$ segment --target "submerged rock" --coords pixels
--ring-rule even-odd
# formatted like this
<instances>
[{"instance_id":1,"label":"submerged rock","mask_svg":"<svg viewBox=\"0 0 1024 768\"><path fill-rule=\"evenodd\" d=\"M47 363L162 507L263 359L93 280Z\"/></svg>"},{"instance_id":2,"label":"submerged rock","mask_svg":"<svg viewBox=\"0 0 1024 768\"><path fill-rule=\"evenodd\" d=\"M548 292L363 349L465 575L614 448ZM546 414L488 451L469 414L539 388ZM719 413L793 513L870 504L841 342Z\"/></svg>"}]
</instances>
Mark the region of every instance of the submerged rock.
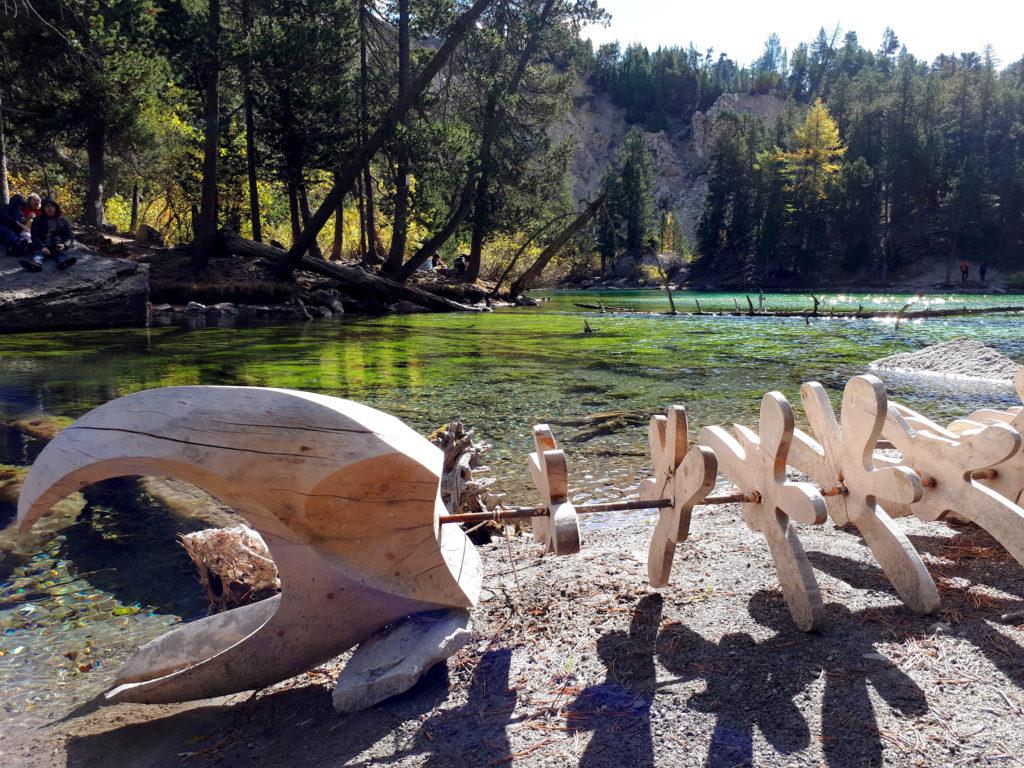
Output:
<instances>
[{"instance_id":1,"label":"submerged rock","mask_svg":"<svg viewBox=\"0 0 1024 768\"><path fill-rule=\"evenodd\" d=\"M463 609L444 610L414 615L377 633L362 643L351 657L338 679L332 698L335 709L340 713L348 713L367 708L412 688L421 677L436 664L452 656L468 642L472 633L472 624L469 612Z\"/></svg>"},{"instance_id":2,"label":"submerged rock","mask_svg":"<svg viewBox=\"0 0 1024 768\"><path fill-rule=\"evenodd\" d=\"M896 354L873 361L870 365L870 369L954 377L1012 382L1022 366L1008 357L978 341L963 336L949 341L929 346L916 352Z\"/></svg>"},{"instance_id":3,"label":"submerged rock","mask_svg":"<svg viewBox=\"0 0 1024 768\"><path fill-rule=\"evenodd\" d=\"M148 266L129 260L100 257L90 252L82 251L76 253L78 260L74 266L64 271L58 271L54 262L47 260L42 273L25 272L15 259L4 259L0 264L0 331L90 327L141 326L146 324L148 312Z\"/></svg>"},{"instance_id":4,"label":"submerged rock","mask_svg":"<svg viewBox=\"0 0 1024 768\"><path fill-rule=\"evenodd\" d=\"M46 441L52 440L57 434L73 422L72 418L42 414L13 421L8 426L33 438Z\"/></svg>"}]
</instances>

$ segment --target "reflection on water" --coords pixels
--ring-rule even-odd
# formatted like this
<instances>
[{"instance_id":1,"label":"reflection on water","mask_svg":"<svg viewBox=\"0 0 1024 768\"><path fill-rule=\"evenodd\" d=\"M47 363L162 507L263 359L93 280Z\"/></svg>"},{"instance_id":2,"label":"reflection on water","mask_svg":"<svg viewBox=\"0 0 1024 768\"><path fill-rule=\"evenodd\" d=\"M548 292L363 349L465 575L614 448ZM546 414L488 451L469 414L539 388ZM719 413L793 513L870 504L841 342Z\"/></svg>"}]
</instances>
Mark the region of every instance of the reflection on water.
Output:
<instances>
[{"instance_id":1,"label":"reflection on water","mask_svg":"<svg viewBox=\"0 0 1024 768\"><path fill-rule=\"evenodd\" d=\"M614 498L631 493L647 466L645 420L671 403L686 404L694 425L755 419L763 392L776 388L794 400L803 381L817 378L837 397L842 385L874 358L967 334L1017 359L1024 359L1024 341L1018 318L1000 315L932 320L895 327L893 322L749 318L604 314L577 309L575 301L661 312L668 308L663 292L616 291L603 293L553 293L539 308L474 315L413 315L349 322L188 331L169 328L30 334L0 338L0 423L39 413L75 418L98 404L143 388L187 384L228 384L295 388L355 399L393 413L424 433L457 416L496 446L490 467L512 501L532 501L525 461L533 422L547 421L568 453L573 491L582 500ZM13 532L11 502L0 502L0 608L0 671L6 686L0 705L18 711L71 685L97 690L109 681L108 669L130 646L201 610L189 567L172 541L183 526L128 482L89 492L76 524L73 511L30 538ZM986 405L1016 403L1008 386L887 376L891 395L943 421ZM0 465L23 466L31 462L43 443L17 430L0 429ZM915 298L903 295L837 295L820 297L826 306L898 309ZM676 301L682 311L696 298L705 312L746 304L745 295L679 293ZM943 296L918 298L919 304L1024 305L1024 297ZM586 425L587 415L624 410L618 430L604 435ZM810 295L767 295L767 308L803 309L812 305ZM583 334L584 317L598 333ZM160 591L146 585L146 580L162 583Z\"/></svg>"}]
</instances>

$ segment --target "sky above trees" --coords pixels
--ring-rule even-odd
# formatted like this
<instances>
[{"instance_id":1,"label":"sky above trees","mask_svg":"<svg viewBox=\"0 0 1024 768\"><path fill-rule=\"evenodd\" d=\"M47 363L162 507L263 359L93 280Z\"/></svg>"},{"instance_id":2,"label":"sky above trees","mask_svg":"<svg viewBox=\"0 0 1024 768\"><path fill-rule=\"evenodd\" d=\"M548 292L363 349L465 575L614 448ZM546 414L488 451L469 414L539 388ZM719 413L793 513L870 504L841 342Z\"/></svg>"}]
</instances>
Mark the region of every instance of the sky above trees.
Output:
<instances>
[{"instance_id":1,"label":"sky above trees","mask_svg":"<svg viewBox=\"0 0 1024 768\"><path fill-rule=\"evenodd\" d=\"M858 0L854 3L833 4L812 0L790 0L780 3L766 3L761 0L736 0L728 4L682 2L678 0L602 0L602 6L613 16L609 27L589 27L583 33L597 44L610 41L639 42L652 49L661 46L694 44L701 51L711 46L742 63L749 63L761 55L766 36L775 31L789 51L802 41L813 39L820 26L856 31L863 46L876 49L887 26L891 27L912 54L929 60L941 53L981 52L986 44L992 44L997 59L1005 65L1024 57L1024 40L1019 33L1024 26L1024 3L1007 0L976 0L968 5L947 0Z\"/></svg>"}]
</instances>

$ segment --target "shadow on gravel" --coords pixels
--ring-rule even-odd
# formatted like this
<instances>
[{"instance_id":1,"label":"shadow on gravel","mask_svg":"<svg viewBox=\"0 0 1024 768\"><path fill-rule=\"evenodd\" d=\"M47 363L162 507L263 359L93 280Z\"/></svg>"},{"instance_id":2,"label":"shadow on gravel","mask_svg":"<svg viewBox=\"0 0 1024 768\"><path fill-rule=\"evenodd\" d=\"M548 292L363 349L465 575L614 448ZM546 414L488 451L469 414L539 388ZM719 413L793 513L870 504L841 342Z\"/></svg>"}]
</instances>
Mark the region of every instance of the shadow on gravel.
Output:
<instances>
[{"instance_id":1,"label":"shadow on gravel","mask_svg":"<svg viewBox=\"0 0 1024 768\"><path fill-rule=\"evenodd\" d=\"M998 629L1003 614L1020 612L1024 607L1024 569L986 532L977 527L958 528L952 537L913 535L909 537L918 550L936 558L928 567L939 585L942 604L933 616L915 616L902 607L893 611L892 622L899 624L895 638L933 634L936 622L945 622L948 626L944 631L973 645L1016 686L1024 691L1024 647ZM879 567L818 552L808 552L808 558L814 567L856 588L896 594Z\"/></svg>"},{"instance_id":2,"label":"shadow on gravel","mask_svg":"<svg viewBox=\"0 0 1024 768\"><path fill-rule=\"evenodd\" d=\"M657 685L655 660L656 642L661 621L663 601L661 595L653 594L642 598L635 607L628 632L616 631L605 634L597 641L597 652L607 671L605 682L584 689L566 709L570 728L576 731L592 731L593 735L579 763L580 768L629 765L633 768L653 768L654 762L650 712Z\"/></svg>"},{"instance_id":3,"label":"shadow on gravel","mask_svg":"<svg viewBox=\"0 0 1024 768\"><path fill-rule=\"evenodd\" d=\"M718 643L708 640L684 625L675 623L664 626L657 643L658 659L667 670L682 680L705 680L706 690L690 697L687 708L716 715L716 721L706 763L709 768L722 768L749 765L753 762L753 736L755 726L775 750L786 755L799 751L810 745L810 729L794 699L822 673L815 655L794 642L785 624L789 614L779 615L780 598L772 593L759 593L751 600L751 614L758 612L757 620L781 632L760 644L746 633L725 634Z\"/></svg>"},{"instance_id":4,"label":"shadow on gravel","mask_svg":"<svg viewBox=\"0 0 1024 768\"><path fill-rule=\"evenodd\" d=\"M262 768L289 768L297 766L381 765L391 761L371 758L358 759L361 754L398 732L403 724L424 717L448 697L450 689L446 665L438 665L408 692L379 705L345 717L334 712L328 688L317 685L281 690L244 704L196 708L165 717L154 707L154 720L84 737L72 737L67 746L67 768L110 768L116 765L136 768L178 768L186 766L258 766Z\"/></svg>"}]
</instances>

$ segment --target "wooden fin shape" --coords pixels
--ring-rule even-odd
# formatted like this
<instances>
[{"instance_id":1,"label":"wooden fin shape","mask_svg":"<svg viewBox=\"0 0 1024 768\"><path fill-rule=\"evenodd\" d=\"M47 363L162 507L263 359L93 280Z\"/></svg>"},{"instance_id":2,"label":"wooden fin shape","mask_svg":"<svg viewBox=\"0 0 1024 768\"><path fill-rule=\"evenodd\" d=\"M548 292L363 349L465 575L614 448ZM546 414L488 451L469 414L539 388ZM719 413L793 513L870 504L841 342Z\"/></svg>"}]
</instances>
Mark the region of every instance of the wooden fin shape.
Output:
<instances>
[{"instance_id":1,"label":"wooden fin shape","mask_svg":"<svg viewBox=\"0 0 1024 768\"><path fill-rule=\"evenodd\" d=\"M829 500L829 512L857 526L876 559L904 602L916 612L927 613L936 610L940 601L938 591L925 565L908 539L879 504L889 501L899 504L910 504L920 499L923 492L921 481L912 469L898 466L876 468L873 457L874 448L882 431L888 409L886 393L881 380L872 375L853 377L844 388L840 420L837 420L824 388L817 382L806 382L801 389L801 397L808 418L820 443L821 458L803 451L795 451L792 464L809 476L823 488L844 487L846 492Z\"/></svg>"},{"instance_id":2,"label":"wooden fin shape","mask_svg":"<svg viewBox=\"0 0 1024 768\"><path fill-rule=\"evenodd\" d=\"M565 454L557 448L549 427L545 424L538 424L533 429L535 452L530 454L529 461L531 476L540 496L540 503L551 511L549 516L533 517L532 522L534 536L544 546L545 551L558 555L574 554L580 550L580 533L577 512L569 499L568 470Z\"/></svg>"},{"instance_id":3,"label":"wooden fin shape","mask_svg":"<svg viewBox=\"0 0 1024 768\"><path fill-rule=\"evenodd\" d=\"M1021 434L1007 424L992 424L960 440L948 440L929 431L914 429L913 425L929 421L904 406L899 409L890 408L883 431L883 437L893 443L902 455L902 462L927 479L921 500L908 506L909 512L924 521L933 521L953 512L981 526L997 539L1018 562L1024 565L1024 510L1015 502L1021 495L1016 485L1009 485L1009 496L994 489L993 485L1017 480L1009 460L1020 462ZM997 474L992 480L981 481L972 479L971 472L995 467Z\"/></svg>"},{"instance_id":4,"label":"wooden fin shape","mask_svg":"<svg viewBox=\"0 0 1024 768\"><path fill-rule=\"evenodd\" d=\"M797 626L804 631L820 629L824 622L824 608L815 577L790 519L820 524L825 520L827 511L824 499L816 487L809 483L796 483L786 479L785 472L790 447L793 441L794 421L791 407L781 393L771 391L762 400L759 433L739 425L734 425L734 436L720 427L706 427L701 430L699 443L715 451L721 473L744 493L757 500L742 504L743 516L749 527L765 536L774 561L786 602Z\"/></svg>"},{"instance_id":5,"label":"wooden fin shape","mask_svg":"<svg viewBox=\"0 0 1024 768\"><path fill-rule=\"evenodd\" d=\"M643 481L640 486L640 498L649 501L667 498L673 501L673 507L661 509L649 547L648 572L650 583L655 587L663 587L669 582L676 546L688 537L692 508L703 500L714 486L717 472L717 463L714 453L708 449L696 446L688 451L688 433L685 409L680 406L672 406L666 416L653 416L649 428L649 438L654 476Z\"/></svg>"}]
</instances>

